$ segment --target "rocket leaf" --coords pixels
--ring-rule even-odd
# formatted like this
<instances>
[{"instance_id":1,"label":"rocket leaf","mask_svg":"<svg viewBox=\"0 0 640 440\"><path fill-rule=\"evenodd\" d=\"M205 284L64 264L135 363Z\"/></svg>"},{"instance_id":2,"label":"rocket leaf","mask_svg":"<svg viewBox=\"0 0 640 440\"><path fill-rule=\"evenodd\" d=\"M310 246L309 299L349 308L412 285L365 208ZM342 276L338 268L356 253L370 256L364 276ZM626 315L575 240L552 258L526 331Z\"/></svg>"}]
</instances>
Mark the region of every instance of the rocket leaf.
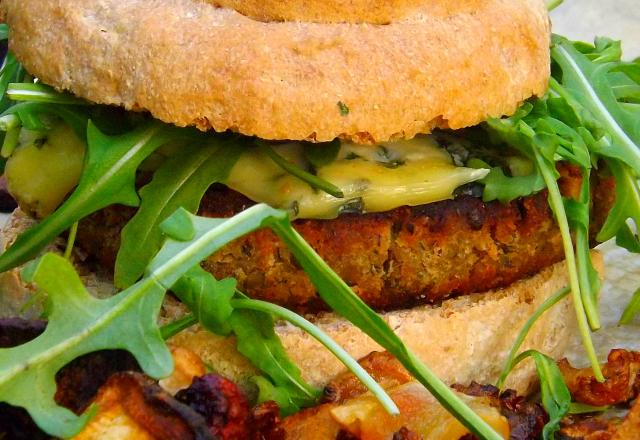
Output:
<instances>
[{"instance_id":1,"label":"rocket leaf","mask_svg":"<svg viewBox=\"0 0 640 440\"><path fill-rule=\"evenodd\" d=\"M9 84L10 83L17 80L21 70L21 66L15 57L12 52L8 51L2 63L2 66L0 70L0 111L3 111L10 106L10 99L5 94Z\"/></svg>"},{"instance_id":2,"label":"rocket leaf","mask_svg":"<svg viewBox=\"0 0 640 440\"><path fill-rule=\"evenodd\" d=\"M640 107L635 111L631 111L619 104L610 81L610 71L618 66L616 61L605 62L597 59L593 61L578 51L572 43L564 38L555 36L552 51L552 57L562 70L562 84L573 98L597 121L610 139L610 144L598 149L597 153L604 156L617 158L634 170L636 176L640 176L640 125L638 121L640 114Z\"/></svg>"},{"instance_id":3,"label":"rocket leaf","mask_svg":"<svg viewBox=\"0 0 640 440\"><path fill-rule=\"evenodd\" d=\"M640 288L638 288L632 296L632 298L621 316L619 323L621 325L626 325L631 323L634 318L640 311Z\"/></svg>"},{"instance_id":4,"label":"rocket leaf","mask_svg":"<svg viewBox=\"0 0 640 440\"><path fill-rule=\"evenodd\" d=\"M68 199L51 215L19 236L13 245L0 256L0 273L13 268L33 258L58 235L80 219L100 209L113 204L121 204L129 206L138 206L139 200L135 186L135 173L141 162L157 148L172 139L188 137L192 131L179 129L157 122L147 123L128 133L113 137L107 136L100 132L90 121L87 130L88 149L86 161L78 186Z\"/></svg>"},{"instance_id":5,"label":"rocket leaf","mask_svg":"<svg viewBox=\"0 0 640 440\"><path fill-rule=\"evenodd\" d=\"M304 381L298 368L289 358L274 330L274 322L271 315L251 310L235 310L230 301L236 294L236 281L232 279L217 280L197 264L173 286L172 290L184 304L190 308L200 323L208 330L216 334L226 336L232 334L236 336L237 350L250 360L252 364L268 376L271 381L281 390L280 397L287 397L279 402L285 405L280 409L293 412L316 403L319 392Z\"/></svg>"},{"instance_id":6,"label":"rocket leaf","mask_svg":"<svg viewBox=\"0 0 640 440\"><path fill-rule=\"evenodd\" d=\"M484 439L499 439L500 437L490 426L459 399L456 394L410 351L388 325L383 318L366 305L327 265L291 225L288 215L285 211L277 210L263 204L258 204L229 219L211 219L195 216L181 209L164 224L176 222L182 225L188 224L194 233L194 240L188 243L172 240L168 240L149 266L145 278L160 279L172 285L181 277L171 268L186 265L195 266L201 259L221 248L225 244L258 228L269 227L286 244L315 286L320 297L335 311L353 323L397 358L409 372L431 392L439 402L460 420L463 425L476 435Z\"/></svg>"},{"instance_id":7,"label":"rocket leaf","mask_svg":"<svg viewBox=\"0 0 640 440\"><path fill-rule=\"evenodd\" d=\"M372 393L391 414L398 414L398 408L385 392L357 362L343 349L320 329L304 318L282 307L263 301L253 300L236 290L236 282L232 279L224 279L219 281L199 266L195 266L174 285L172 290L192 311L202 325L214 333L224 335L235 334L238 351L267 376L254 378L260 390L259 401L276 399L282 414L287 415L299 411L301 407L308 407L316 404L321 392L305 382L298 367L292 362L274 330L274 317L285 320L307 332L335 355ZM185 216L178 214L168 224L179 218L178 224L184 223L180 218Z\"/></svg>"},{"instance_id":8,"label":"rocket leaf","mask_svg":"<svg viewBox=\"0 0 640 440\"><path fill-rule=\"evenodd\" d=\"M228 336L233 332L229 320L234 310L230 303L236 292L237 280L230 278L218 280L211 274L198 265L191 269L172 286L172 290L180 300L184 304L193 312L194 316L201 325L212 333L223 336Z\"/></svg>"},{"instance_id":9,"label":"rocket leaf","mask_svg":"<svg viewBox=\"0 0 640 440\"><path fill-rule=\"evenodd\" d=\"M589 287L583 297L580 274L589 272L587 268L579 268L570 229L569 220L557 181L559 174L554 163L559 159L574 161L583 166L590 165L586 141L575 145L567 145L567 137L573 140L574 136L566 132L567 125L550 114L550 108L545 102L537 101L536 103L521 107L517 114L509 118L487 120L488 128L493 136L520 150L525 155L532 155L539 173L543 180L548 191L548 200L561 233L574 306L582 341L594 372L598 378L602 376L590 333L589 323L598 323L597 315L588 299L597 293ZM577 115L570 112L562 112L566 116L573 117ZM581 257L580 262L584 264L591 264L586 262ZM591 312L591 317L584 311Z\"/></svg>"},{"instance_id":10,"label":"rocket leaf","mask_svg":"<svg viewBox=\"0 0 640 440\"><path fill-rule=\"evenodd\" d=\"M86 140L88 122L89 118L86 112L80 111L77 106L72 106L34 102L22 102L12 106L5 111L2 115L17 115L20 120L22 126L30 130L39 131L45 131L51 128L46 120L55 117L59 117L69 124L80 139Z\"/></svg>"},{"instance_id":11,"label":"rocket leaf","mask_svg":"<svg viewBox=\"0 0 640 440\"><path fill-rule=\"evenodd\" d=\"M278 389L286 392L285 404L282 409L285 414L289 414L299 411L301 407L308 407L316 404L321 392L305 382L298 367L290 360L280 340L274 330L274 321L272 316L267 313L257 311L235 309L230 317L229 322L237 339L237 350L251 361L253 365L266 374Z\"/></svg>"},{"instance_id":12,"label":"rocket leaf","mask_svg":"<svg viewBox=\"0 0 640 440\"><path fill-rule=\"evenodd\" d=\"M490 168L489 174L479 181L484 184L483 199L486 202L496 200L507 203L519 197L524 197L541 190L545 188L545 183L538 171L535 168L531 174L523 176L506 176L501 167L493 167L478 158L474 158L468 161L467 166L474 168Z\"/></svg>"},{"instance_id":13,"label":"rocket leaf","mask_svg":"<svg viewBox=\"0 0 640 440\"><path fill-rule=\"evenodd\" d=\"M637 179L634 177L633 172L620 161L614 159L608 162L609 168L614 176L616 181L616 185L615 190L616 194L615 203L610 212L605 223L602 228L597 237L598 241L605 241L617 235L623 228L627 228L626 219L633 219L637 227L640 227L640 189Z\"/></svg>"},{"instance_id":14,"label":"rocket leaf","mask_svg":"<svg viewBox=\"0 0 640 440\"><path fill-rule=\"evenodd\" d=\"M498 388L503 389L506 379L515 366L515 360L521 347L533 326L543 314L554 306L568 295L570 290L567 286L557 291L543 302L527 320L519 332L511 348L502 371L496 384Z\"/></svg>"},{"instance_id":15,"label":"rocket leaf","mask_svg":"<svg viewBox=\"0 0 640 440\"><path fill-rule=\"evenodd\" d=\"M559 428L560 421L569 412L571 404L571 395L560 370L555 361L547 356L534 350L530 350L520 354L515 360L513 364L514 366L523 360L529 357L533 358L538 376L540 380L541 400L544 407L548 414L550 419L544 427L543 432L543 440L554 439L554 434Z\"/></svg>"},{"instance_id":16,"label":"rocket leaf","mask_svg":"<svg viewBox=\"0 0 640 440\"><path fill-rule=\"evenodd\" d=\"M629 218L640 224L640 193L636 179L640 174L640 107L634 103L640 90L640 67L635 63L621 62L621 43L599 37L593 45L572 42L554 35L551 53L554 62L549 92L542 98L523 105L514 116L504 119L490 119L487 126L495 137L518 149L530 158L533 153L540 174L544 179L549 192L549 202L561 230L576 313L585 348L597 378L603 379L586 323L594 330L599 327L599 314L597 308L599 281L589 255L589 211L590 199L588 178L591 169L603 159L616 179L616 198L614 206L597 238L601 241L617 236L619 241L631 249L635 248L635 237L630 232L626 223ZM555 162L563 160L579 165L585 178L579 199L562 202L558 188ZM506 198L513 194L513 189L505 181L491 187L495 198ZM571 233L575 235L575 251Z\"/></svg>"},{"instance_id":17,"label":"rocket leaf","mask_svg":"<svg viewBox=\"0 0 640 440\"><path fill-rule=\"evenodd\" d=\"M243 145L233 139L227 140L212 138L204 145L197 143L184 147L180 152L167 160L155 173L152 181L140 190L141 204L137 212L124 228L121 234L121 243L116 260L114 279L117 287L124 288L134 283L142 274L155 253L160 249L163 239L162 232L159 225L177 209L181 207L193 213L197 211L203 194L212 183L224 181L243 150Z\"/></svg>"},{"instance_id":18,"label":"rocket leaf","mask_svg":"<svg viewBox=\"0 0 640 440\"><path fill-rule=\"evenodd\" d=\"M156 320L165 292L165 288L150 278L108 299L103 300L92 297L86 290L71 264L65 258L52 254L44 254L29 270L36 285L48 294L51 307L47 328L43 334L28 343L12 348L0 349L0 400L26 409L40 428L57 437L70 437L80 430L91 414L78 417L70 411L57 405L54 400L56 388L55 376L58 370L74 359L87 353L100 350L118 348L130 351L145 372L156 379L171 374L173 366L172 358L162 339Z\"/></svg>"}]
</instances>

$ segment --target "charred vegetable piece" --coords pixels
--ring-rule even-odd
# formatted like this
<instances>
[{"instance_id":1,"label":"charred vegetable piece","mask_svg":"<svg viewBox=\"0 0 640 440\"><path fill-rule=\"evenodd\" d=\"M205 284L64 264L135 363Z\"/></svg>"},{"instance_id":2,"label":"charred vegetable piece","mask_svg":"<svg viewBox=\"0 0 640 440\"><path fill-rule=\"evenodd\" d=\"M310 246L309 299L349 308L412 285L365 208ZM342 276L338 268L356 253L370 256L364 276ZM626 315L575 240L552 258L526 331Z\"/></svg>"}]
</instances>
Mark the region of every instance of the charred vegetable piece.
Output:
<instances>
[{"instance_id":1,"label":"charred vegetable piece","mask_svg":"<svg viewBox=\"0 0 640 440\"><path fill-rule=\"evenodd\" d=\"M22 209L40 218L47 216L59 206L67 195L78 183L82 169L86 146L68 125L59 124L42 138L25 139L22 145L16 149L7 163L5 171L9 191L15 196Z\"/></svg>"}]
</instances>

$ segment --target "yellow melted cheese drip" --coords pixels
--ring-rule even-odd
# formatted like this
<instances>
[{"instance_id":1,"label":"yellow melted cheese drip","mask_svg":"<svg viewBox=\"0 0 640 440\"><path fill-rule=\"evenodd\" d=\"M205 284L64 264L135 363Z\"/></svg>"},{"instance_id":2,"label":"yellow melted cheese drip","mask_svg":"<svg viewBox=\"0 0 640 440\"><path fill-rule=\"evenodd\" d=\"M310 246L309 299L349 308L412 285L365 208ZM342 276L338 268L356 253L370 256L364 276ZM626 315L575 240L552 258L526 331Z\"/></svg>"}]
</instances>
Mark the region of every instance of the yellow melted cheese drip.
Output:
<instances>
[{"instance_id":1,"label":"yellow melted cheese drip","mask_svg":"<svg viewBox=\"0 0 640 440\"><path fill-rule=\"evenodd\" d=\"M468 168L455 166L449 154L430 137L420 137L412 140L383 143L376 146L342 143L336 159L316 170L318 176L340 188L344 194L344 198L336 198L324 192L313 189L308 184L283 170L259 149L252 149L243 154L230 173L226 185L257 202L264 202L276 208L291 210L293 217L329 219L337 217L342 210L355 208L363 212L384 212L404 205L415 206L452 198L454 190L461 185L478 180L486 176L489 170ZM281 156L303 168L310 167L304 156L302 143L289 143L273 147Z\"/></svg>"}]
</instances>

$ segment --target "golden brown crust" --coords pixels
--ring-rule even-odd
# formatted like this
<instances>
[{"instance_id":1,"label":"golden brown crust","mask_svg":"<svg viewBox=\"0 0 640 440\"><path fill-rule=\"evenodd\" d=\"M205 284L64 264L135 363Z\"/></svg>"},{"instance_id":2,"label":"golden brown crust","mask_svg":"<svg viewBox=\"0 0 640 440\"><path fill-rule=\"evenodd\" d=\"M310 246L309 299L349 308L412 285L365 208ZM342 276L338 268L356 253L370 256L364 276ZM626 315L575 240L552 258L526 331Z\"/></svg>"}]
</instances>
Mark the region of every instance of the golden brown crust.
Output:
<instances>
[{"instance_id":1,"label":"golden brown crust","mask_svg":"<svg viewBox=\"0 0 640 440\"><path fill-rule=\"evenodd\" d=\"M3 4L12 30L11 47L28 70L44 82L99 103L122 105L129 109L147 109L158 119L182 126L195 125L201 129L230 130L267 139L304 139L324 141L338 137L371 143L392 138L409 138L437 127L457 128L476 124L488 117L512 113L523 99L545 92L549 71L549 24L543 0L490 0L474 2L479 6L447 16L425 9L403 20L386 25L256 21L232 10L195 0L132 1L102 0L4 0ZM338 103L344 103L350 112L342 112Z\"/></svg>"},{"instance_id":2,"label":"golden brown crust","mask_svg":"<svg viewBox=\"0 0 640 440\"><path fill-rule=\"evenodd\" d=\"M360 23L385 24L410 18L427 9L429 16L446 17L463 12L467 13L480 8L487 4L488 0L330 0L205 0L217 6L233 9L242 14L257 20L268 22L273 21L301 21L321 23Z\"/></svg>"}]
</instances>

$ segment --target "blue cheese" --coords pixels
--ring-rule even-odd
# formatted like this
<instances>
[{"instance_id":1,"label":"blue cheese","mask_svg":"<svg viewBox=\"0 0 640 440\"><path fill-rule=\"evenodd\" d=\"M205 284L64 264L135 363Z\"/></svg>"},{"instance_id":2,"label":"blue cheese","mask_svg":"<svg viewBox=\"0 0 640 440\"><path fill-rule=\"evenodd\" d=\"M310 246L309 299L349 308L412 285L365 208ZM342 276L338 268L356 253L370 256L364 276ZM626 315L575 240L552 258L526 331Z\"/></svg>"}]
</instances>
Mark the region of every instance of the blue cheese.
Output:
<instances>
[{"instance_id":1,"label":"blue cheese","mask_svg":"<svg viewBox=\"0 0 640 440\"><path fill-rule=\"evenodd\" d=\"M240 158L230 173L226 185L257 202L263 202L277 208L290 210L293 217L328 219L337 217L342 211L353 209L364 212L382 212L404 205L415 206L451 198L455 189L460 186L480 179L486 176L490 170L455 166L449 154L430 137L421 137L407 141L387 142L375 146L342 143L337 158L316 170L318 176L340 188L344 194L344 198L338 198L312 188L305 182L286 172L258 149L250 149ZM307 170L310 165L305 159L302 143L289 143L273 147L281 156Z\"/></svg>"}]
</instances>

